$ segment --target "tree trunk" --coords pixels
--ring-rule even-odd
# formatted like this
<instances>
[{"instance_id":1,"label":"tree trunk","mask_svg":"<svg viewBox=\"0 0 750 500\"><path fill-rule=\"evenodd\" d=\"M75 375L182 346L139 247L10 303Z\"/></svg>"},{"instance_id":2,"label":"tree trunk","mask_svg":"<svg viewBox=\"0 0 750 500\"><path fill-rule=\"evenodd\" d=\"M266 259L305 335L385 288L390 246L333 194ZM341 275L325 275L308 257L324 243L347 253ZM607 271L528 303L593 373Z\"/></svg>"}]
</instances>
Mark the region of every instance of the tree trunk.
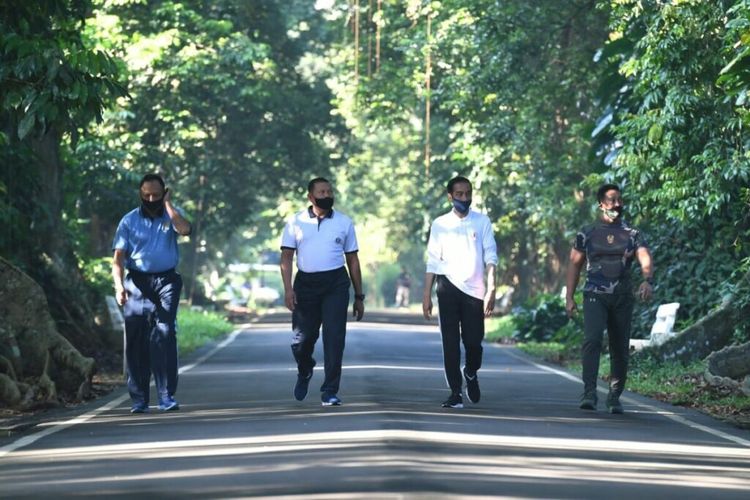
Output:
<instances>
[{"instance_id":1,"label":"tree trunk","mask_svg":"<svg viewBox=\"0 0 750 500\"><path fill-rule=\"evenodd\" d=\"M63 175L65 166L60 156L61 133L51 127L43 136L30 139L29 144L38 163L40 184L37 194L39 204L44 207L48 216L33 229L38 247L25 256L32 278L41 284L46 294L52 316L56 319L59 331L80 350L89 356L95 354L103 345L94 321L94 308L79 269L77 260L63 226L62 218L63 204Z\"/></svg>"},{"instance_id":2,"label":"tree trunk","mask_svg":"<svg viewBox=\"0 0 750 500\"><path fill-rule=\"evenodd\" d=\"M0 383L0 392L6 400L0 402L8 405L32 407L42 404L56 403L58 396L81 399L88 396L96 362L91 358L85 357L64 337L60 335L49 312L47 301L43 289L27 275L0 257L0 315L5 321L1 333L3 348L0 352Z\"/></svg>"}]
</instances>

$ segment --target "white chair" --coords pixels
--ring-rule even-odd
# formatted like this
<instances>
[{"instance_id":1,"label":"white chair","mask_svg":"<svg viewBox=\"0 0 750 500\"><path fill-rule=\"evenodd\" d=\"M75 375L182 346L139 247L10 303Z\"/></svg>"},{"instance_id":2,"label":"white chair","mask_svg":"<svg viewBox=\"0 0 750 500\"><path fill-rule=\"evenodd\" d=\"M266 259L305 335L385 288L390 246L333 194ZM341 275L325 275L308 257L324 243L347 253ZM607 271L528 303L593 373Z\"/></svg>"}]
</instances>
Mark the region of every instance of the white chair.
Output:
<instances>
[{"instance_id":1,"label":"white chair","mask_svg":"<svg viewBox=\"0 0 750 500\"><path fill-rule=\"evenodd\" d=\"M630 346L631 350L639 350L648 346L659 346L677 334L672 330L674 326L677 311L680 307L680 303L669 303L662 304L657 308L656 319L651 329L650 335L648 339L630 339Z\"/></svg>"}]
</instances>

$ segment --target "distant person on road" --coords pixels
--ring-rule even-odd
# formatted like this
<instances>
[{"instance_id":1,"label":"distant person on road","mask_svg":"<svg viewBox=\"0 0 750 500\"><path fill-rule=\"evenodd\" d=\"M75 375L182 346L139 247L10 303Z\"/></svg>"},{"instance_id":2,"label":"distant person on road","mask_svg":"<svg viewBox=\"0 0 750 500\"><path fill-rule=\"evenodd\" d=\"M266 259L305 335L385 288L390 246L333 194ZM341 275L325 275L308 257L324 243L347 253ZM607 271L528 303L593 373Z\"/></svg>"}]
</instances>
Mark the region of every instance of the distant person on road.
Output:
<instances>
[{"instance_id":1,"label":"distant person on road","mask_svg":"<svg viewBox=\"0 0 750 500\"><path fill-rule=\"evenodd\" d=\"M298 374L293 396L300 402L305 399L316 362L313 358L314 348L322 326L325 377L321 389L322 406L337 406L343 403L338 396L345 340L350 281L354 288L353 314L359 322L363 316L365 296L363 292L357 242L354 225L351 219L342 213L333 210L334 199L332 184L327 180L318 176L309 182L307 198L311 205L293 216L287 223L281 238L281 273L285 294L285 305L292 313L293 342L291 348L297 364ZM292 284L293 259L296 252L298 272Z\"/></svg>"},{"instance_id":2,"label":"distant person on road","mask_svg":"<svg viewBox=\"0 0 750 500\"><path fill-rule=\"evenodd\" d=\"M608 332L611 366L610 387L606 402L608 412L616 414L624 413L619 398L624 389L627 375L631 326L634 301L630 272L631 265L634 257L639 260L643 280L637 292L641 300L649 300L652 294L652 258L641 233L622 219L623 201L619 186L612 184L603 184L597 191L599 222L585 227L577 234L571 251L566 283L566 311L571 318L576 312L577 307L574 296L582 267L586 263L586 279L583 289L584 337L582 353L584 391L580 401L580 409L595 410L597 406L597 381L604 329Z\"/></svg>"},{"instance_id":3,"label":"distant person on road","mask_svg":"<svg viewBox=\"0 0 750 500\"><path fill-rule=\"evenodd\" d=\"M497 263L497 249L491 222L487 216L471 209L472 195L472 185L467 178L459 176L450 180L447 185L447 197L453 208L450 212L435 219L432 224L427 249L427 262L422 306L425 318L431 318L433 304L431 299L432 285L436 280L440 327L442 339L445 374L451 392L448 398L442 403L442 407L463 408L461 357L460 343L463 342L465 350L465 365L463 369L467 395L471 402L476 403L481 399L477 373L482 363L484 328L484 318L492 313L495 301L495 270Z\"/></svg>"},{"instance_id":4,"label":"distant person on road","mask_svg":"<svg viewBox=\"0 0 750 500\"><path fill-rule=\"evenodd\" d=\"M401 271L396 282L396 288L395 307L409 307L410 297L411 278L406 268L402 266Z\"/></svg>"},{"instance_id":5,"label":"distant person on road","mask_svg":"<svg viewBox=\"0 0 750 500\"><path fill-rule=\"evenodd\" d=\"M127 213L120 221L113 242L114 255L112 271L117 301L124 309L126 336L126 351L127 383L132 402L131 413L143 413L148 411L150 378L153 373L158 399L158 409L165 411L179 410L179 406L174 397L177 388L178 370L176 335L176 317L183 280L175 269L179 260L177 235L190 235L191 226L178 209L173 206L170 193L161 176L149 173L143 177L139 186L141 206Z\"/></svg>"}]
</instances>

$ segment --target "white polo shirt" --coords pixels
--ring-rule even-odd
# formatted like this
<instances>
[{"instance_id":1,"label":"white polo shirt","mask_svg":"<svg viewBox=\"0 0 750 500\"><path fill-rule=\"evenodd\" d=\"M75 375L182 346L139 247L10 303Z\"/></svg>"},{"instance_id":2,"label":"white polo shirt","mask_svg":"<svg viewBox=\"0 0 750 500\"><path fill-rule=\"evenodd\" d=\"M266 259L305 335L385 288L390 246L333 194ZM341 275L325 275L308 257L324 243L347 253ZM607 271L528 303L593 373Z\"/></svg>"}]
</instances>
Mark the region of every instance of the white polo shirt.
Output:
<instances>
[{"instance_id":1,"label":"white polo shirt","mask_svg":"<svg viewBox=\"0 0 750 500\"><path fill-rule=\"evenodd\" d=\"M308 273L327 271L345 266L345 253L353 253L359 251L353 222L349 217L340 212L330 211L324 219L319 219L312 210L312 206L294 215L287 223L283 232L281 240L281 249L296 249L298 270Z\"/></svg>"},{"instance_id":2,"label":"white polo shirt","mask_svg":"<svg viewBox=\"0 0 750 500\"><path fill-rule=\"evenodd\" d=\"M445 276L459 289L465 293L476 298L483 299L485 292L484 272L486 265L497 264L497 248L490 220L487 216L472 210L466 217L462 218L452 211L435 219L432 224L427 249L427 272Z\"/></svg>"}]
</instances>

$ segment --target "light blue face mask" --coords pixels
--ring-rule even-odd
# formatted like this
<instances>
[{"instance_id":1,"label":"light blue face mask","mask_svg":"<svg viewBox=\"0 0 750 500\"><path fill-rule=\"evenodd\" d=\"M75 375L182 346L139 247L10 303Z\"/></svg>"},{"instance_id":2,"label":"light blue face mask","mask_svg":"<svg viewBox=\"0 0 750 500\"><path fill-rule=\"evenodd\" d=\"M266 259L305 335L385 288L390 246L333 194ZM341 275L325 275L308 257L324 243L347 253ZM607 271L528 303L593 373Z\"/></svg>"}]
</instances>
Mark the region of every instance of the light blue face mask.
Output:
<instances>
[{"instance_id":1,"label":"light blue face mask","mask_svg":"<svg viewBox=\"0 0 750 500\"><path fill-rule=\"evenodd\" d=\"M464 214L468 213L472 200L470 199L464 201L453 198L453 205L456 211L460 213L460 214Z\"/></svg>"}]
</instances>

